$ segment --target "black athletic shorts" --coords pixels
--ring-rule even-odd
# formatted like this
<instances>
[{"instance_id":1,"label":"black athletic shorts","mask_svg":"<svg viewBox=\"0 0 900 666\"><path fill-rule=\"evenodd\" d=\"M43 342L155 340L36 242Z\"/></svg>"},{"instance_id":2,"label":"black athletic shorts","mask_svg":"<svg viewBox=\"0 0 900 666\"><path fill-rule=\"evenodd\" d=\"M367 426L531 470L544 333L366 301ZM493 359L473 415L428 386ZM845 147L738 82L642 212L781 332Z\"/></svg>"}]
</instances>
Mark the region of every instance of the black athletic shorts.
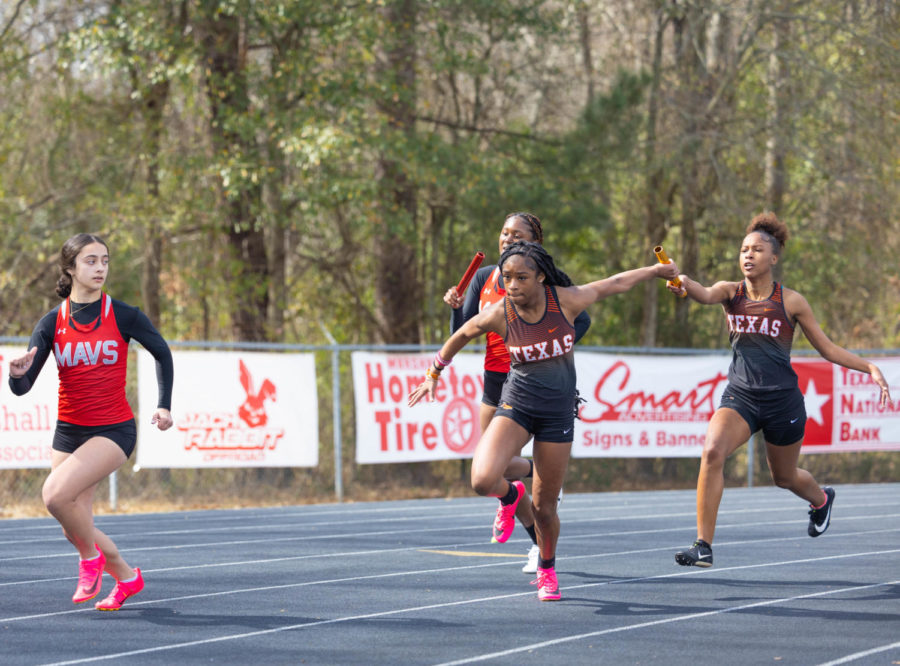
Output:
<instances>
[{"instance_id":1,"label":"black athletic shorts","mask_svg":"<svg viewBox=\"0 0 900 666\"><path fill-rule=\"evenodd\" d=\"M128 458L132 453L136 444L136 426L134 418L127 421L115 424L95 426L84 426L58 421L51 446L55 450L67 453L72 453L92 437L100 436L108 438L117 444Z\"/></svg>"},{"instance_id":2,"label":"black athletic shorts","mask_svg":"<svg viewBox=\"0 0 900 666\"><path fill-rule=\"evenodd\" d=\"M805 432L806 414L804 399L799 387L780 390L751 390L729 385L724 390L719 407L726 407L736 410L748 424L751 434L762 429L766 442L779 446L790 445L802 440Z\"/></svg>"},{"instance_id":3,"label":"black athletic shorts","mask_svg":"<svg viewBox=\"0 0 900 666\"><path fill-rule=\"evenodd\" d=\"M506 404L501 404L495 413L495 418L499 416L509 418L521 426L534 437L535 441L566 443L572 442L574 438L573 430L575 417L573 409L564 414L551 416L535 416L524 412Z\"/></svg>"},{"instance_id":4,"label":"black athletic shorts","mask_svg":"<svg viewBox=\"0 0 900 666\"><path fill-rule=\"evenodd\" d=\"M484 389L481 402L491 407L498 407L503 385L507 376L505 372L485 370L483 374L484 384Z\"/></svg>"}]
</instances>

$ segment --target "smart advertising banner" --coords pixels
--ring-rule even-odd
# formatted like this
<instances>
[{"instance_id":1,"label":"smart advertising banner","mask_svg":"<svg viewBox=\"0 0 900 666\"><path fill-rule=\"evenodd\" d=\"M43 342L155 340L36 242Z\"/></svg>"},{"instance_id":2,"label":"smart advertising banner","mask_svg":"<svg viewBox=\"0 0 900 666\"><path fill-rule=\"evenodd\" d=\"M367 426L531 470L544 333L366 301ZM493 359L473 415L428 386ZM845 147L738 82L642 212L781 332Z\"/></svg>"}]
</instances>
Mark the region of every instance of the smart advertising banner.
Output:
<instances>
[{"instance_id":1,"label":"smart advertising banner","mask_svg":"<svg viewBox=\"0 0 900 666\"><path fill-rule=\"evenodd\" d=\"M701 454L707 426L727 383L729 354L680 356L632 355L575 352L579 391L586 402L581 406L581 419L575 421L572 457L696 457ZM460 354L444 372L436 392L436 402L406 407L407 394L421 382L434 355L353 353L353 369L356 404L358 463L403 462L471 457L479 435L477 411L482 389L482 355ZM893 402L882 409L878 404L879 390L867 373L854 372L820 359L794 358L793 362L806 403L807 419L804 452L835 452L869 450L900 450L900 358L875 359L891 386Z\"/></svg>"},{"instance_id":2,"label":"smart advertising banner","mask_svg":"<svg viewBox=\"0 0 900 666\"><path fill-rule=\"evenodd\" d=\"M26 351L24 346L0 346L0 469L47 468L51 467L51 444L57 418L58 398L58 378L53 359L49 358L31 390L23 396L14 395L8 385L9 360L20 356Z\"/></svg>"},{"instance_id":3,"label":"smart advertising banner","mask_svg":"<svg viewBox=\"0 0 900 666\"><path fill-rule=\"evenodd\" d=\"M159 400L155 383L146 380L155 374L155 360L144 350L140 350L138 357L140 423L138 429L137 466L151 468L264 467L315 467L318 463L318 410L314 358L313 354L288 354L237 352L173 351L175 371L173 409L174 427L162 432L148 423Z\"/></svg>"}]
</instances>

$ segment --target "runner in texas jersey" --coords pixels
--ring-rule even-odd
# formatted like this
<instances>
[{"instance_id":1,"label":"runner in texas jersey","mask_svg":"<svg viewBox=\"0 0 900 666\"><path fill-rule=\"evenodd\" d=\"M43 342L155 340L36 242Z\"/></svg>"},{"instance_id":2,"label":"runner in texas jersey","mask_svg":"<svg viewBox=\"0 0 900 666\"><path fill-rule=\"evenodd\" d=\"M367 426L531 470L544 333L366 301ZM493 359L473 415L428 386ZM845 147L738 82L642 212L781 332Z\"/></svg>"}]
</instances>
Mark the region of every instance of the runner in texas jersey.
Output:
<instances>
[{"instance_id":1,"label":"runner in texas jersey","mask_svg":"<svg viewBox=\"0 0 900 666\"><path fill-rule=\"evenodd\" d=\"M104 569L118 581L109 596L94 605L100 610L117 610L125 599L139 592L144 585L140 569L129 567L110 538L94 526L92 507L94 493L99 482L121 466L135 449L136 425L125 395L128 343L134 337L156 358L159 389L158 408L149 420L163 431L173 425L170 410L173 375L172 357L167 344L142 312L101 292L108 273L109 252L104 240L92 234L79 234L66 241L61 250L57 293L65 300L41 319L32 334L27 353L9 362L9 386L17 396L28 392L52 352L60 375L58 419L52 445L51 470L41 492L48 511L59 521L67 538L80 554L79 581L72 601L79 604L95 597L101 590Z\"/></svg>"},{"instance_id":2,"label":"runner in texas jersey","mask_svg":"<svg viewBox=\"0 0 900 666\"><path fill-rule=\"evenodd\" d=\"M539 243L520 242L507 246L498 263L507 290L503 302L480 313L461 326L441 348L421 385L409 394L410 407L423 399L432 400L442 370L467 342L490 331L502 337L511 354L511 367L496 414L481 436L472 460L472 485L477 494L499 498L502 508L493 527L496 540L504 542L513 531L516 509L524 495L524 484L519 479L512 482L503 477L510 461L533 436L534 456L533 509L540 553L537 570L538 599L546 602L561 599L555 569L555 554L559 531L557 503L572 446L576 399L573 354L575 331L572 323L579 313L598 300L623 292L654 277L673 280L677 275L675 264L658 264L625 272L585 285L573 286L567 275L555 267L553 260Z\"/></svg>"},{"instance_id":3,"label":"runner in texas jersey","mask_svg":"<svg viewBox=\"0 0 900 666\"><path fill-rule=\"evenodd\" d=\"M713 562L711 545L724 486L724 465L726 458L758 430L762 430L766 443L766 456L775 484L810 502L808 534L814 538L828 529L835 492L831 487L822 488L808 472L797 467L807 416L797 376L791 365L790 354L794 331L798 324L810 342L825 359L848 368L868 373L880 388L882 406L890 399L888 386L878 367L835 344L824 334L804 297L773 280L773 271L788 237L787 227L771 212L754 217L747 229L740 251L740 266L744 279L740 282L718 282L708 288L682 275L682 288L668 287L675 293L685 293L701 304L721 304L725 312L733 354L726 387L719 406L709 422L697 485L697 538L691 547L675 554L676 563L685 566L711 567Z\"/></svg>"},{"instance_id":4,"label":"runner in texas jersey","mask_svg":"<svg viewBox=\"0 0 900 666\"><path fill-rule=\"evenodd\" d=\"M498 265L491 265L479 269L474 276L462 300L454 285L445 293L444 302L451 306L451 335L464 323L489 306L501 301L506 294ZM487 332L483 377L484 389L479 412L480 427L483 433L499 405L501 391L510 367L509 353L502 338L493 332ZM523 212L509 214L504 221L499 237L499 255L513 242L522 241L543 243L542 223L535 215ZM524 501L520 502L516 515L533 542L522 570L527 573L536 573L539 552L530 497L527 492ZM516 455L512 460L505 474L508 480L524 479L532 476L532 461ZM590 317L586 311L579 314L574 323L576 342L585 334L591 323ZM498 512L502 511L502 506L498 506Z\"/></svg>"}]
</instances>

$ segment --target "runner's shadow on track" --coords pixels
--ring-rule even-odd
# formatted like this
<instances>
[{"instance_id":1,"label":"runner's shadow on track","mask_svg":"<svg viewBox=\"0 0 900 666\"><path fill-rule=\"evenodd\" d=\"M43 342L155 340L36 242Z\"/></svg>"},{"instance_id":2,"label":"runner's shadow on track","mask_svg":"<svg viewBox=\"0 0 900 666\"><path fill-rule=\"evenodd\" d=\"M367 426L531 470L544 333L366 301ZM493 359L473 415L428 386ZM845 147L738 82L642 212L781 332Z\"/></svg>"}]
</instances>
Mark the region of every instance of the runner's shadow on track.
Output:
<instances>
[{"instance_id":1,"label":"runner's shadow on track","mask_svg":"<svg viewBox=\"0 0 900 666\"><path fill-rule=\"evenodd\" d=\"M252 630L274 629L285 626L291 626L320 621L321 618L306 617L282 614L277 612L267 615L204 614L176 611L170 608L126 608L114 613L102 613L98 616L107 621L117 618L133 620L138 619L160 626L169 627L240 627Z\"/></svg>"}]
</instances>

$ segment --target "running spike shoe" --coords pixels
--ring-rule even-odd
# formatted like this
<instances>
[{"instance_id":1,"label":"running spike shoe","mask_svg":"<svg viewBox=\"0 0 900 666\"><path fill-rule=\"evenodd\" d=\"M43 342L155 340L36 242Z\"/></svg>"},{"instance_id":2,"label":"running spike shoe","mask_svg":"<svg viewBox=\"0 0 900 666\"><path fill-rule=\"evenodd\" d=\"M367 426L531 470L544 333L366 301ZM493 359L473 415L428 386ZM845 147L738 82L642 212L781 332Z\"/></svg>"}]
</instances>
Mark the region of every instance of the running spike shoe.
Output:
<instances>
[{"instance_id":1,"label":"running spike shoe","mask_svg":"<svg viewBox=\"0 0 900 666\"><path fill-rule=\"evenodd\" d=\"M537 579L531 583L537 585L538 589L538 599L541 601L556 601L561 599L555 568L537 568Z\"/></svg>"},{"instance_id":2,"label":"running spike shoe","mask_svg":"<svg viewBox=\"0 0 900 666\"><path fill-rule=\"evenodd\" d=\"M96 597L100 591L102 586L102 575L106 561L103 553L95 543L95 547L99 553L96 558L85 560L83 559L79 560L79 578L77 587L72 599L73 603L82 603Z\"/></svg>"},{"instance_id":3,"label":"running spike shoe","mask_svg":"<svg viewBox=\"0 0 900 666\"><path fill-rule=\"evenodd\" d=\"M144 581L140 569L135 567L136 576L133 580L127 581L118 581L112 592L104 599L95 604L95 608L102 611L115 611L120 609L126 599L139 593L144 587Z\"/></svg>"},{"instance_id":4,"label":"running spike shoe","mask_svg":"<svg viewBox=\"0 0 900 666\"><path fill-rule=\"evenodd\" d=\"M824 533L828 528L830 524L831 512L835 496L835 492L833 488L829 487L823 489L826 496L826 502L817 509L810 504L809 516L808 535L811 537L816 537Z\"/></svg>"},{"instance_id":5,"label":"running spike shoe","mask_svg":"<svg viewBox=\"0 0 900 666\"><path fill-rule=\"evenodd\" d=\"M528 552L526 564L523 566L522 571L526 573L537 573L538 561L540 551L538 544L533 544Z\"/></svg>"},{"instance_id":6,"label":"running spike shoe","mask_svg":"<svg viewBox=\"0 0 900 666\"><path fill-rule=\"evenodd\" d=\"M680 551L675 554L675 560L679 565L686 566L696 566L706 568L711 567L713 563L713 556L710 544L702 540L697 539L690 548L684 551Z\"/></svg>"},{"instance_id":7,"label":"running spike shoe","mask_svg":"<svg viewBox=\"0 0 900 666\"><path fill-rule=\"evenodd\" d=\"M492 542L499 543L505 543L511 535L515 526L515 512L519 502L525 493L525 485L520 481L513 481L512 484L517 492L517 497L513 502L507 505L499 504L493 526L493 533Z\"/></svg>"}]
</instances>

